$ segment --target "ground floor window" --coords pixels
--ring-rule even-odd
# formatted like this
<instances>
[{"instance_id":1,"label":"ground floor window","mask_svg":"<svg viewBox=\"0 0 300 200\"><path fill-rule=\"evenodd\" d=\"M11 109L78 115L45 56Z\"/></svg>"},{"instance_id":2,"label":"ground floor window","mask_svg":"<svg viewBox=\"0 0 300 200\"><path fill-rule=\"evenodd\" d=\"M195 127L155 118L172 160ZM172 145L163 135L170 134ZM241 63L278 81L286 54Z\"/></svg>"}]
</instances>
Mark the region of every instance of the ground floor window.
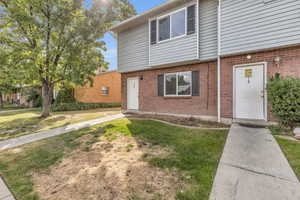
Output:
<instances>
[{"instance_id":1,"label":"ground floor window","mask_svg":"<svg viewBox=\"0 0 300 200\"><path fill-rule=\"evenodd\" d=\"M165 91L164 95L167 96L191 96L192 94L192 72L190 71L186 72L181 72L165 74Z\"/></svg>"}]
</instances>

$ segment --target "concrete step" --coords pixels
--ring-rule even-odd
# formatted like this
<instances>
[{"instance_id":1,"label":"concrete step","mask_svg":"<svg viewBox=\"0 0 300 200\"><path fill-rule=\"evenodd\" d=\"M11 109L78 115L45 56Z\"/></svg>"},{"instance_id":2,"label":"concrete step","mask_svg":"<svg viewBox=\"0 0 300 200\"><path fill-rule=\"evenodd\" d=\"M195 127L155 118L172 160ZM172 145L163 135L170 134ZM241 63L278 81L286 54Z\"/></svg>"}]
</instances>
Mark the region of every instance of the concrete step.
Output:
<instances>
[{"instance_id":1,"label":"concrete step","mask_svg":"<svg viewBox=\"0 0 300 200\"><path fill-rule=\"evenodd\" d=\"M271 125L275 125L276 124L275 122L271 122L262 120L254 120L238 119L233 119L233 123L239 124L239 125L248 127L259 128L264 128Z\"/></svg>"}]
</instances>

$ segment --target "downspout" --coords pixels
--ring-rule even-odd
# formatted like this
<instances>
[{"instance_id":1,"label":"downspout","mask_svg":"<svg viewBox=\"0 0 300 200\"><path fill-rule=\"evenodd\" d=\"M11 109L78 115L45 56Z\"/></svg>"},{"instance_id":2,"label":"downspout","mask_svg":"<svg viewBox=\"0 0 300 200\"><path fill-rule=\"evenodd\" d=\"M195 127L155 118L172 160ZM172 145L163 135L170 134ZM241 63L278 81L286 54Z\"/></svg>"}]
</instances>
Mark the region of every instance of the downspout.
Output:
<instances>
[{"instance_id":1,"label":"downspout","mask_svg":"<svg viewBox=\"0 0 300 200\"><path fill-rule=\"evenodd\" d=\"M217 68L217 103L218 121L219 122L221 122L221 12L222 0L219 0L218 5L218 51Z\"/></svg>"}]
</instances>

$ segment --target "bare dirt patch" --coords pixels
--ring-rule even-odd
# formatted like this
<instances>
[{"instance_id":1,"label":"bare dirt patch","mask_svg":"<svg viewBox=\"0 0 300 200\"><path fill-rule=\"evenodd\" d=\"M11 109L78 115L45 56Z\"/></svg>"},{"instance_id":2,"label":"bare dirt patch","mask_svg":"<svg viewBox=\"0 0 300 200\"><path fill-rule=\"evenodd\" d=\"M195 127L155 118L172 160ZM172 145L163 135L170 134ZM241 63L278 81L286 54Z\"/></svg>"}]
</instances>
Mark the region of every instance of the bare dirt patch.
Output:
<instances>
[{"instance_id":1,"label":"bare dirt patch","mask_svg":"<svg viewBox=\"0 0 300 200\"><path fill-rule=\"evenodd\" d=\"M129 136L120 136L111 142L102 135L100 142L94 143L88 151L81 150L84 148L79 148L61 162L54 166L46 173L37 173L33 175L35 189L43 200L106 200L134 200L143 199L147 200L158 199L166 199L170 200L175 199L176 193L181 190L184 190L186 186L180 177L179 173L175 171L156 168L148 164L146 160L153 156L165 157L169 155L170 151L156 146L152 146L144 142L138 141L134 138ZM93 136L85 136L79 140L83 147Z\"/></svg>"},{"instance_id":2,"label":"bare dirt patch","mask_svg":"<svg viewBox=\"0 0 300 200\"><path fill-rule=\"evenodd\" d=\"M130 117L132 118L149 119L153 119L160 120L168 122L185 126L189 126L203 128L228 128L231 126L221 123L220 123L209 121L205 121L192 117L188 118L171 116L163 115L142 114L132 114L130 113L129 119Z\"/></svg>"}]
</instances>

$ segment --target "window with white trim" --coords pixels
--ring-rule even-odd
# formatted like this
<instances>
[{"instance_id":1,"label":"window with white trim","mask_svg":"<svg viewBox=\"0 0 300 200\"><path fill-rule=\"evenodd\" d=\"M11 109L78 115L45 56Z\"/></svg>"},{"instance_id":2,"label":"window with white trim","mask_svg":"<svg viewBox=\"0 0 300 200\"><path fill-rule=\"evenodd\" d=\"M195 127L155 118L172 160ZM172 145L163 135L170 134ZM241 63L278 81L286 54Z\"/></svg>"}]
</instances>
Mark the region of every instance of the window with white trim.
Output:
<instances>
[{"instance_id":1,"label":"window with white trim","mask_svg":"<svg viewBox=\"0 0 300 200\"><path fill-rule=\"evenodd\" d=\"M159 22L158 31L159 29L158 34L159 41L162 41L167 40L171 38L180 37L178 36L186 35L186 10L185 8L181 10L173 13L165 17L159 18L158 20Z\"/></svg>"},{"instance_id":2,"label":"window with white trim","mask_svg":"<svg viewBox=\"0 0 300 200\"><path fill-rule=\"evenodd\" d=\"M150 31L151 43L152 45L157 43L157 39L159 43L160 42L187 35L196 33L195 32L196 22L196 5L193 5L189 6L173 12L167 15L160 17L159 18L150 20Z\"/></svg>"},{"instance_id":3,"label":"window with white trim","mask_svg":"<svg viewBox=\"0 0 300 200\"><path fill-rule=\"evenodd\" d=\"M165 74L165 96L191 96L192 94L192 72L190 71L186 72L181 72L175 73Z\"/></svg>"},{"instance_id":4,"label":"window with white trim","mask_svg":"<svg viewBox=\"0 0 300 200\"><path fill-rule=\"evenodd\" d=\"M102 88L101 86L101 90L102 96L108 96L109 94L109 87L107 87L103 86Z\"/></svg>"}]
</instances>

